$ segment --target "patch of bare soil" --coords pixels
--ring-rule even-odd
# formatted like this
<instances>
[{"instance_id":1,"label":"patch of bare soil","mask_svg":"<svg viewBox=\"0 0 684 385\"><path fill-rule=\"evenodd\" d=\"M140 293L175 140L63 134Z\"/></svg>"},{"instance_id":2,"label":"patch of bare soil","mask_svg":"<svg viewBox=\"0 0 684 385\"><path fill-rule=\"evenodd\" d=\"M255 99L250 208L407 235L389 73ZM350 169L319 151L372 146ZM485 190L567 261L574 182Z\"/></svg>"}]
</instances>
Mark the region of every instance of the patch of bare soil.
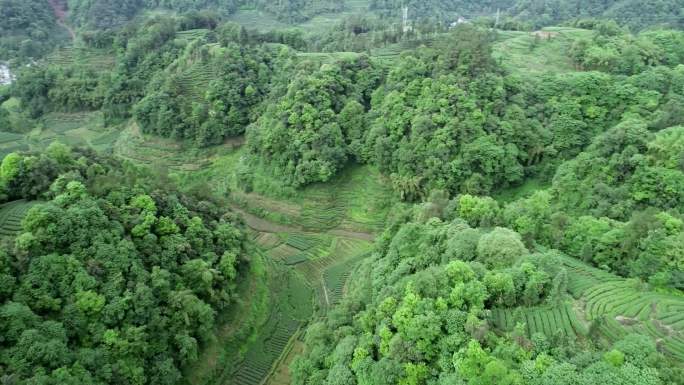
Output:
<instances>
[{"instance_id":1,"label":"patch of bare soil","mask_svg":"<svg viewBox=\"0 0 684 385\"><path fill-rule=\"evenodd\" d=\"M57 19L59 25L65 28L69 33L73 42L76 38L76 35L73 29L66 23L67 13L67 5L66 0L48 0L49 3Z\"/></svg>"},{"instance_id":2,"label":"patch of bare soil","mask_svg":"<svg viewBox=\"0 0 684 385\"><path fill-rule=\"evenodd\" d=\"M626 317L622 316L616 316L615 319L618 322L622 325L625 326L631 326L637 324L639 321L633 318Z\"/></svg>"}]
</instances>

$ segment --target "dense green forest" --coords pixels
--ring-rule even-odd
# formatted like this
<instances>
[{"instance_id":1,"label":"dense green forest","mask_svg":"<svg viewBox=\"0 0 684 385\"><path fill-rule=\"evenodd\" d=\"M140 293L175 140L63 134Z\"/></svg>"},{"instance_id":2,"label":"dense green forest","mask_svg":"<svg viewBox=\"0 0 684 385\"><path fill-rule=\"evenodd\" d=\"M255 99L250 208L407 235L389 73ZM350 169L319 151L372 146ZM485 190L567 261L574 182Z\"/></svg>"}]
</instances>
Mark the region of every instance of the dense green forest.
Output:
<instances>
[{"instance_id":1,"label":"dense green forest","mask_svg":"<svg viewBox=\"0 0 684 385\"><path fill-rule=\"evenodd\" d=\"M294 384L510 384L681 384L681 369L669 366L657 350L654 342L637 335L630 335L614 343L607 352L596 351L559 330L552 336L536 333L528 335L523 324L518 323L510 334L500 335L493 333L487 319L491 310L498 307L533 306L543 303L563 303L568 279L557 252L528 250L516 232L498 227L492 229L472 228L452 214L440 220L416 221L409 212L382 235L376 247L375 254L359 267L348 297L324 322L312 324L306 338L308 352L292 364Z\"/></svg>"},{"instance_id":2,"label":"dense green forest","mask_svg":"<svg viewBox=\"0 0 684 385\"><path fill-rule=\"evenodd\" d=\"M132 165L86 151L74 151L56 143L40 154L7 155L0 166L3 199L33 201L13 245L5 241L0 257L3 284L0 311L2 337L1 372L5 380L39 384L178 383L182 366L197 359L199 346L212 337L216 315L235 302L235 283L244 260L243 235L235 218L215 204L165 188L150 175Z\"/></svg>"},{"instance_id":3,"label":"dense green forest","mask_svg":"<svg viewBox=\"0 0 684 385\"><path fill-rule=\"evenodd\" d=\"M326 12L338 12L344 9L345 1L319 0L281 0L276 2L263 0L117 0L68 0L67 4L71 14L71 19L78 24L97 29L115 27L120 26L145 11L163 9L181 12L208 10L224 14L230 14L241 8L252 8L262 10L271 14L284 21L292 23L305 20L319 13Z\"/></svg>"},{"instance_id":4,"label":"dense green forest","mask_svg":"<svg viewBox=\"0 0 684 385\"><path fill-rule=\"evenodd\" d=\"M57 21L47 0L33 0L29 1L19 0L1 0L0 5L0 17L2 21L0 25L0 60L7 61L24 61L31 58L37 59L53 49L55 44L59 44L62 40L66 40L67 32L57 25Z\"/></svg>"},{"instance_id":5,"label":"dense green forest","mask_svg":"<svg viewBox=\"0 0 684 385\"><path fill-rule=\"evenodd\" d=\"M484 17L494 18L497 13L501 16L510 17L528 24L532 27L540 27L583 18L610 18L637 30L648 26L661 24L676 27L682 26L682 10L681 3L675 0L651 0L643 1L621 0L602 1L590 0L516 0L458 1L433 0L427 1L372 0L370 7L383 15L399 15L402 7L407 6L414 18L432 18L444 20L449 18L453 21L460 16L469 18Z\"/></svg>"},{"instance_id":6,"label":"dense green forest","mask_svg":"<svg viewBox=\"0 0 684 385\"><path fill-rule=\"evenodd\" d=\"M644 385L684 384L684 37L681 1L563 1L225 0L0 0L0 63L13 72L0 87L0 378L2 384L355 385L487 385L491 384Z\"/></svg>"}]
</instances>

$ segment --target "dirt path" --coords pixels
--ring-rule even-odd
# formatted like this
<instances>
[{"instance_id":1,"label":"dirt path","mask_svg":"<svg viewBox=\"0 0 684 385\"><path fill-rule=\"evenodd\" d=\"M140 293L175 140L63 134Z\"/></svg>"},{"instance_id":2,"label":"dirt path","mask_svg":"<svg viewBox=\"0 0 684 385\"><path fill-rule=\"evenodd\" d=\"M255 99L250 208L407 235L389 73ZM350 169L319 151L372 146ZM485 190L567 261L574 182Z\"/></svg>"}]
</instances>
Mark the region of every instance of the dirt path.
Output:
<instances>
[{"instance_id":1,"label":"dirt path","mask_svg":"<svg viewBox=\"0 0 684 385\"><path fill-rule=\"evenodd\" d=\"M66 8L66 4L65 0L48 0L49 3L57 19L58 24L64 28L69 32L72 42L76 40L76 36L75 32L66 22L67 13Z\"/></svg>"},{"instance_id":2,"label":"dirt path","mask_svg":"<svg viewBox=\"0 0 684 385\"><path fill-rule=\"evenodd\" d=\"M323 275L321 278L321 282L324 293L325 300L328 307L330 307L330 303L327 289Z\"/></svg>"},{"instance_id":3,"label":"dirt path","mask_svg":"<svg viewBox=\"0 0 684 385\"><path fill-rule=\"evenodd\" d=\"M372 233L356 232L347 230L339 229L334 229L327 232L329 234L343 237L350 238L358 239L367 241L372 242L377 238Z\"/></svg>"}]
</instances>

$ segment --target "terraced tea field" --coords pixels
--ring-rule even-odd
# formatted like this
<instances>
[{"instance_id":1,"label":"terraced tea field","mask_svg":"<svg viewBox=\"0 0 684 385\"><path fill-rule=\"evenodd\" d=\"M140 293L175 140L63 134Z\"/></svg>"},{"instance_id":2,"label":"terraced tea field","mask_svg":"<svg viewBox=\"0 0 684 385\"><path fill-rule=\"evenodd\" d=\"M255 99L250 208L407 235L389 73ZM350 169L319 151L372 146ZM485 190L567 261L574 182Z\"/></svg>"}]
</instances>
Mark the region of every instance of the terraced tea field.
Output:
<instances>
[{"instance_id":1,"label":"terraced tea field","mask_svg":"<svg viewBox=\"0 0 684 385\"><path fill-rule=\"evenodd\" d=\"M29 139L36 144L36 148L43 148L56 141L75 146L85 146L92 147L99 150L111 150L121 133L120 127L105 127L103 113L99 111L83 111L85 112L65 113L50 113L46 115L41 119L40 124L36 130L29 134Z\"/></svg>"},{"instance_id":2,"label":"terraced tea field","mask_svg":"<svg viewBox=\"0 0 684 385\"><path fill-rule=\"evenodd\" d=\"M227 17L228 20L262 32L267 32L267 31L290 27L290 25L279 21L273 16L271 14L254 9L241 9L234 13L233 13Z\"/></svg>"},{"instance_id":3,"label":"terraced tea field","mask_svg":"<svg viewBox=\"0 0 684 385\"><path fill-rule=\"evenodd\" d=\"M233 166L243 154L243 149L219 156L211 167L192 173L177 173L188 181L204 181L212 191L222 191L232 209L243 217L253 244L259 248L259 260L267 260L268 276L263 282L272 282L271 276L290 276L289 284L279 283L270 286L268 303L263 310L256 311L260 316L249 336L250 341L219 376L208 374L202 378L212 377L218 380L209 383L218 385L239 384L290 384L287 364L292 358L291 351L302 344L299 338L310 321L322 318L333 305L343 298L347 284L355 268L369 253L375 233L383 229L391 204L387 199L391 187L380 175L378 171L369 167L349 167L333 181L325 185L316 185L288 194L266 194L270 181L265 173L256 175L260 193L243 193L237 188ZM282 303L298 304L283 308ZM295 309L308 309L305 315ZM192 385L208 383L200 381ZM277 356L274 351L281 350Z\"/></svg>"},{"instance_id":4,"label":"terraced tea field","mask_svg":"<svg viewBox=\"0 0 684 385\"><path fill-rule=\"evenodd\" d=\"M429 47L434 45L438 38L439 34L437 37L432 37L415 40L404 41L397 43L389 44L380 48L375 48L371 50L372 57L384 64L391 65L398 59L402 52L414 49L421 46Z\"/></svg>"},{"instance_id":5,"label":"terraced tea field","mask_svg":"<svg viewBox=\"0 0 684 385\"><path fill-rule=\"evenodd\" d=\"M0 145L6 145L4 144L15 142L22 139L23 135L15 133L7 132L0 132Z\"/></svg>"},{"instance_id":6,"label":"terraced tea field","mask_svg":"<svg viewBox=\"0 0 684 385\"><path fill-rule=\"evenodd\" d=\"M575 312L570 304L565 304L561 306L547 308L543 307L535 308L495 309L492 312L492 319L494 324L498 329L510 332L514 330L516 324L524 324L527 335L531 336L536 333L540 333L548 336L552 336L559 333L568 336L575 337L588 336L588 331L585 325L579 321Z\"/></svg>"},{"instance_id":7,"label":"terraced tea field","mask_svg":"<svg viewBox=\"0 0 684 385\"><path fill-rule=\"evenodd\" d=\"M233 191L229 199L246 211L256 215L268 216L268 219L298 228L303 232L326 232L338 235L354 237L352 234L366 235L380 232L383 228L390 205L390 185L375 169L368 167L349 167L332 181L325 184L315 184L296 192L295 196L287 198L277 197L268 197L265 186L263 192L247 194Z\"/></svg>"},{"instance_id":8,"label":"terraced tea field","mask_svg":"<svg viewBox=\"0 0 684 385\"><path fill-rule=\"evenodd\" d=\"M64 134L69 131L78 129L84 127L86 127L94 131L100 131L104 129L104 118L102 112L86 112L62 113L54 112L46 115L43 119L43 124L46 128L59 134Z\"/></svg>"},{"instance_id":9,"label":"terraced tea field","mask_svg":"<svg viewBox=\"0 0 684 385\"><path fill-rule=\"evenodd\" d=\"M343 289L355 265L367 256L371 248L371 243L363 240L339 237L334 239L328 256L323 258L314 259L296 266L301 275L316 291L318 300L317 305L321 314L325 314L329 308L340 300L343 295Z\"/></svg>"},{"instance_id":10,"label":"terraced tea field","mask_svg":"<svg viewBox=\"0 0 684 385\"><path fill-rule=\"evenodd\" d=\"M309 60L320 64L333 63L340 60L354 59L360 56L360 54L355 52L336 52L332 53L320 52L302 52L297 54L297 57L303 60Z\"/></svg>"},{"instance_id":11,"label":"terraced tea field","mask_svg":"<svg viewBox=\"0 0 684 385\"><path fill-rule=\"evenodd\" d=\"M260 224L251 230L251 237L255 244L259 246L262 255L267 261L274 279L271 280L271 300L267 319L258 329L255 340L249 344L243 359L232 374L222 381L221 384L255 385L264 383L272 374L277 372L279 381L283 381L287 377L286 358L298 338L299 334L310 320L324 315L331 306L338 302L344 296L344 288L356 264L366 257L371 246L369 241L332 235L327 233L306 232L293 227L289 228L282 225L273 225L273 231L267 231L269 226Z\"/></svg>"},{"instance_id":12,"label":"terraced tea field","mask_svg":"<svg viewBox=\"0 0 684 385\"><path fill-rule=\"evenodd\" d=\"M44 149L55 141L75 146L87 146L103 151L112 149L121 132L118 127L105 127L103 113L98 111L87 111L83 112L67 113L54 112L45 115L36 122L32 123L27 134L22 134L0 131L0 159L12 152Z\"/></svg>"},{"instance_id":13,"label":"terraced tea field","mask_svg":"<svg viewBox=\"0 0 684 385\"><path fill-rule=\"evenodd\" d=\"M503 331L512 331L517 323L525 324L527 334L541 333L550 337L558 333L579 338L589 337L596 341L602 341L608 346L631 332L652 337L661 352L677 360L684 362L684 297L660 293L652 291L641 281L625 279L599 269L587 265L582 262L569 257L560 259L568 272L568 290L574 300L561 305L535 308L495 309L490 318L496 328Z\"/></svg>"},{"instance_id":14,"label":"terraced tea field","mask_svg":"<svg viewBox=\"0 0 684 385\"><path fill-rule=\"evenodd\" d=\"M207 29L194 29L188 30L180 31L176 33L176 38L180 40L191 41L203 38L207 36L210 31Z\"/></svg>"},{"instance_id":15,"label":"terraced tea field","mask_svg":"<svg viewBox=\"0 0 684 385\"><path fill-rule=\"evenodd\" d=\"M30 202L23 200L19 200L13 202L7 203L0 206L0 238L5 237L12 237L18 234L22 230L21 223L30 208L34 206L37 202Z\"/></svg>"},{"instance_id":16,"label":"terraced tea field","mask_svg":"<svg viewBox=\"0 0 684 385\"><path fill-rule=\"evenodd\" d=\"M493 57L502 63L504 67L513 72L534 75L545 73L559 73L576 71L568 52L574 41L580 38L591 38L592 31L573 28L557 27L544 28L537 38L534 34L527 32L505 31L498 31L498 40L493 47ZM529 60L530 53L534 53L535 60Z\"/></svg>"},{"instance_id":17,"label":"terraced tea field","mask_svg":"<svg viewBox=\"0 0 684 385\"><path fill-rule=\"evenodd\" d=\"M329 307L338 303L343 298L345 286L350 278L354 267L361 261L369 256L369 253L364 253L346 260L341 263L336 263L332 264L323 271L323 279L324 297L326 300L326 306Z\"/></svg>"},{"instance_id":18,"label":"terraced tea field","mask_svg":"<svg viewBox=\"0 0 684 385\"><path fill-rule=\"evenodd\" d=\"M569 289L582 305L585 317L596 324L600 335L608 343L613 342L627 333L638 333L650 336L657 342L661 351L679 360L684 361L684 298L650 291L639 281L621 279L613 275L585 265L578 261L568 258L563 261L571 275Z\"/></svg>"},{"instance_id":19,"label":"terraced tea field","mask_svg":"<svg viewBox=\"0 0 684 385\"><path fill-rule=\"evenodd\" d=\"M346 0L344 9L340 12L323 12L308 20L295 26L307 32L319 32L327 29L332 25L344 18L354 15L368 15L368 9L370 4L370 0ZM292 28L294 25L285 23L277 19L273 14L255 9L246 6L228 16L228 20L245 26L251 29L256 29L263 32L280 29Z\"/></svg>"},{"instance_id":20,"label":"terraced tea field","mask_svg":"<svg viewBox=\"0 0 684 385\"><path fill-rule=\"evenodd\" d=\"M178 142L174 140L142 134L136 123L131 121L122 129L113 146L114 153L118 156L135 162L155 167L162 167L175 172L195 172L209 167L217 156L226 151L231 151L240 142L228 142L224 145L205 149L198 149L191 143Z\"/></svg>"},{"instance_id":21,"label":"terraced tea field","mask_svg":"<svg viewBox=\"0 0 684 385\"><path fill-rule=\"evenodd\" d=\"M95 71L112 70L116 63L116 53L105 50L100 50L88 48L68 46L60 48L54 52L45 59L48 63L63 66L72 66L81 65Z\"/></svg>"},{"instance_id":22,"label":"terraced tea field","mask_svg":"<svg viewBox=\"0 0 684 385\"><path fill-rule=\"evenodd\" d=\"M8 132L4 132L0 131L0 160L10 153L18 151L23 151L28 150L28 145L25 141L24 135Z\"/></svg>"},{"instance_id":23,"label":"terraced tea field","mask_svg":"<svg viewBox=\"0 0 684 385\"><path fill-rule=\"evenodd\" d=\"M210 66L199 63L194 65L180 73L175 75L176 79L177 85L184 95L188 96L192 100L200 103L204 101L204 95L211 81L216 78L217 75Z\"/></svg>"},{"instance_id":24,"label":"terraced tea field","mask_svg":"<svg viewBox=\"0 0 684 385\"><path fill-rule=\"evenodd\" d=\"M257 338L249 344L244 358L228 383L239 385L258 385L271 374L281 357L288 351L296 337L299 330L312 315L311 288L297 278L293 271L286 269L276 269L272 270L276 272L270 285L272 295L270 312L266 321L258 330Z\"/></svg>"}]
</instances>

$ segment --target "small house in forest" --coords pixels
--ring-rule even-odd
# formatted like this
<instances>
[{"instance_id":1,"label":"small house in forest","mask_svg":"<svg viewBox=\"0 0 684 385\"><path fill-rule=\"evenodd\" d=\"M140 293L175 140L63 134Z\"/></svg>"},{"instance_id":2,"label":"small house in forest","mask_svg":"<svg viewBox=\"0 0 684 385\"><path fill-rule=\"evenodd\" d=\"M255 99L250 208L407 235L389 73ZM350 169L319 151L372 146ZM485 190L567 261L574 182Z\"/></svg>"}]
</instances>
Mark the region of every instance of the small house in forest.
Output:
<instances>
[{"instance_id":1,"label":"small house in forest","mask_svg":"<svg viewBox=\"0 0 684 385\"><path fill-rule=\"evenodd\" d=\"M450 24L450 28L454 28L458 26L459 25L469 23L469 21L465 18L462 16L460 16L457 20L451 23Z\"/></svg>"}]
</instances>

